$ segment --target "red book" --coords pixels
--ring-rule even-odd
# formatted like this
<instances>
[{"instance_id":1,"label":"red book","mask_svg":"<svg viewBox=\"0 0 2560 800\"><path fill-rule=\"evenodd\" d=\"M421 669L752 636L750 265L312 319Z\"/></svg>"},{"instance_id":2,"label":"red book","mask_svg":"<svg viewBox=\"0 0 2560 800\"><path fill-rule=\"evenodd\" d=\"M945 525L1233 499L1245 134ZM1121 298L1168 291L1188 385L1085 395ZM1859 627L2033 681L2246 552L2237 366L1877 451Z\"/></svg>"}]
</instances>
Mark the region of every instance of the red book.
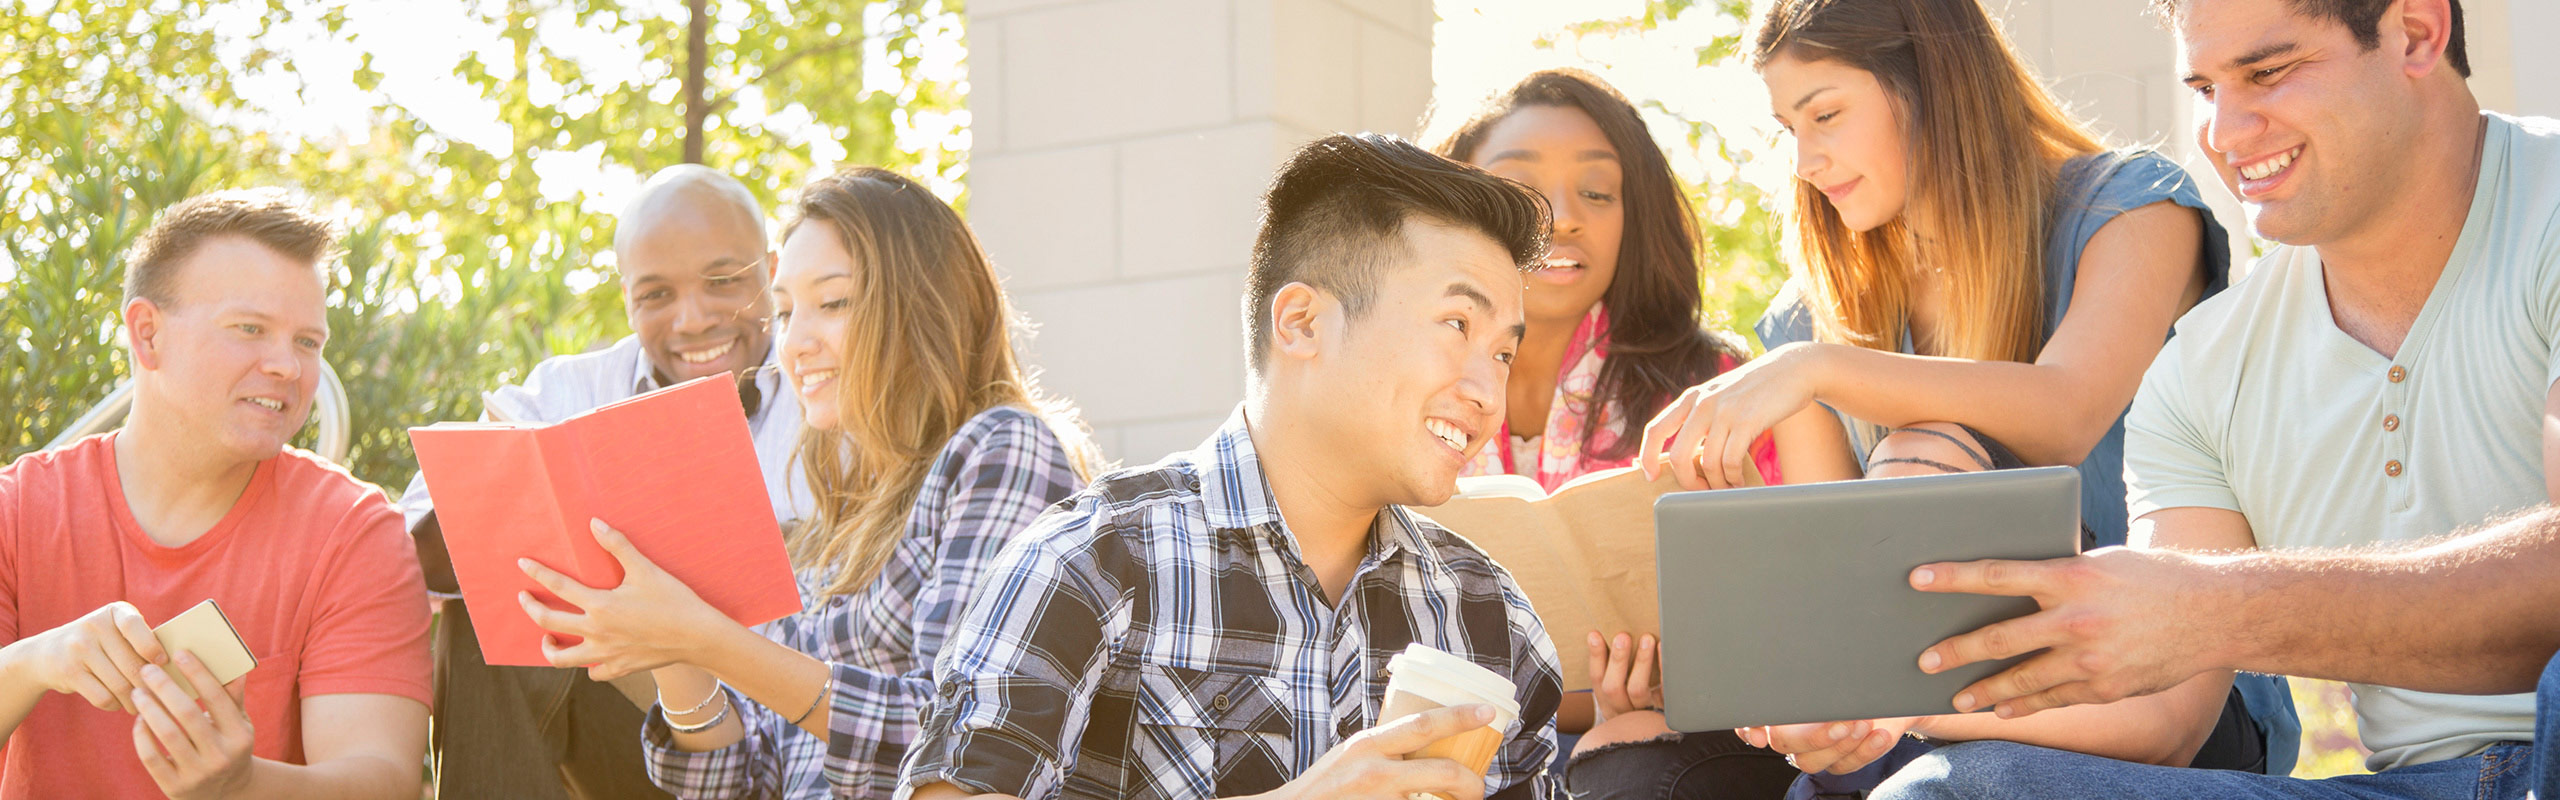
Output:
<instances>
[{"instance_id":1,"label":"red book","mask_svg":"<svg viewBox=\"0 0 2560 800\"><path fill-rule=\"evenodd\" d=\"M751 626L799 612L802 607L735 384L727 376L711 376L668 387L552 423L441 423L409 430L486 664L548 667L539 647L543 633L517 603L516 592L527 591L555 609L576 610L539 586L515 565L518 558L530 558L592 587L620 586L622 567L592 536L590 519L601 519L626 535L639 551L733 620ZM563 647L578 640L562 634Z\"/></svg>"}]
</instances>

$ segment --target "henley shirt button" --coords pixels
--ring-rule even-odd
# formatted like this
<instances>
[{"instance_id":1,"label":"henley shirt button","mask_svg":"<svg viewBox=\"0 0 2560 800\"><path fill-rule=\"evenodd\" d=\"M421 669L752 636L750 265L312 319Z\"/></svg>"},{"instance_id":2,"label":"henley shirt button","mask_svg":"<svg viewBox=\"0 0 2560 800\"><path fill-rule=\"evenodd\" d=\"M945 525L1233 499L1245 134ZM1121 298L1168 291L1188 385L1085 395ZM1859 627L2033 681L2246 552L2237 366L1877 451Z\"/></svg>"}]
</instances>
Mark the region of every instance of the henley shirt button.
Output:
<instances>
[{"instance_id":1,"label":"henley shirt button","mask_svg":"<svg viewBox=\"0 0 2560 800\"><path fill-rule=\"evenodd\" d=\"M2393 383L2398 383L2403 382L2407 374L2406 368L2399 366L2392 366L2387 374L2388 380Z\"/></svg>"},{"instance_id":2,"label":"henley shirt button","mask_svg":"<svg viewBox=\"0 0 2560 800\"><path fill-rule=\"evenodd\" d=\"M2387 476L2394 477L2400 476L2403 472L2403 465L2398 460L2391 460L2386 463L2384 470Z\"/></svg>"},{"instance_id":3,"label":"henley shirt button","mask_svg":"<svg viewBox=\"0 0 2560 800\"><path fill-rule=\"evenodd\" d=\"M2382 429L2387 432L2396 431L2400 423L2399 419L2396 415L2386 415L2382 423Z\"/></svg>"}]
</instances>

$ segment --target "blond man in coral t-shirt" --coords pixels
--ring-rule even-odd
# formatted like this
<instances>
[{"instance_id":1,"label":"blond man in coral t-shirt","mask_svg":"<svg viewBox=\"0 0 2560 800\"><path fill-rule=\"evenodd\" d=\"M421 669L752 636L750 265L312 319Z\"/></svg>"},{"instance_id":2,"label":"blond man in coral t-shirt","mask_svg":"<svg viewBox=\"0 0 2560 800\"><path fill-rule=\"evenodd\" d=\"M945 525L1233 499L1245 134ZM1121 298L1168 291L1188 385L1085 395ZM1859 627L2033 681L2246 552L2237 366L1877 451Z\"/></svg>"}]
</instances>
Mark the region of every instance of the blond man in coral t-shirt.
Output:
<instances>
[{"instance_id":1,"label":"blond man in coral t-shirt","mask_svg":"<svg viewBox=\"0 0 2560 800\"><path fill-rule=\"evenodd\" d=\"M414 798L419 795L429 693L427 611L420 573L401 521L379 490L287 442L309 416L327 334L322 261L332 242L330 225L279 191L219 191L174 206L146 233L129 261L123 327L135 382L133 409L124 429L21 458L0 473L0 686L0 799L84 797L319 797ZM255 669L225 686L190 655L164 652L148 628L208 598L215 600L258 660ZM201 703L180 692L179 681L196 687Z\"/></svg>"}]
</instances>

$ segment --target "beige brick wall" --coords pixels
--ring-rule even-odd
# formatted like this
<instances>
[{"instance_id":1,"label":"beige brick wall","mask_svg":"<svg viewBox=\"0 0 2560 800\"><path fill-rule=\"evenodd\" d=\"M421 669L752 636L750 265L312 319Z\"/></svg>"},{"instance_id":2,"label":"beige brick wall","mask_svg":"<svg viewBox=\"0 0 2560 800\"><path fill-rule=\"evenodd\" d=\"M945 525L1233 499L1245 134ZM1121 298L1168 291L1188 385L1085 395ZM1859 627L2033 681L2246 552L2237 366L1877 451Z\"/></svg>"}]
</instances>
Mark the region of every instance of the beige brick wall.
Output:
<instances>
[{"instance_id":1,"label":"beige brick wall","mask_svg":"<svg viewBox=\"0 0 2560 800\"><path fill-rule=\"evenodd\" d=\"M973 0L968 6L972 93L971 220L1021 309L1040 329L1027 350L1048 388L1079 404L1107 455L1135 465L1198 444L1223 418L1243 392L1240 296L1262 189L1281 157L1321 132L1368 130L1411 135L1432 91L1430 52L1434 12L1430 0Z\"/></svg>"},{"instance_id":2,"label":"beige brick wall","mask_svg":"<svg viewBox=\"0 0 2560 800\"><path fill-rule=\"evenodd\" d=\"M2474 70L2472 86L2484 106L2496 110L2537 116L2560 117L2560 48L2552 45L2560 39L2560 2L2549 0L2464 0L2467 43Z\"/></svg>"},{"instance_id":3,"label":"beige brick wall","mask_svg":"<svg viewBox=\"0 0 2560 800\"><path fill-rule=\"evenodd\" d=\"M2235 199L2222 187L2194 144L2194 100L2176 72L2174 35L2147 12L2149 0L1985 0L2000 15L2014 43L2060 97L2080 117L2091 121L2112 144L2152 146L2184 165L2203 186L2203 194L2219 222L2232 232L2232 263L2243 267L2251 257L2245 217Z\"/></svg>"}]
</instances>

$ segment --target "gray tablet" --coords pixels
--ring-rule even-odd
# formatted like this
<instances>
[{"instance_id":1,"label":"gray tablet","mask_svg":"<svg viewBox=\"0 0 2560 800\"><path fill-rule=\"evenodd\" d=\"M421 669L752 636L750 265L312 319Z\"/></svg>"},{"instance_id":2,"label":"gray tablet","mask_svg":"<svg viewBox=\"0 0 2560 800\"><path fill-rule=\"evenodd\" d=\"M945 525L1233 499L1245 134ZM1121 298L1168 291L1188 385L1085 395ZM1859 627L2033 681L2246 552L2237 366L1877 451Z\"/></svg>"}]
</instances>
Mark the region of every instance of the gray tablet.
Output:
<instances>
[{"instance_id":1,"label":"gray tablet","mask_svg":"<svg viewBox=\"0 0 2560 800\"><path fill-rule=\"evenodd\" d=\"M2033 560L2073 555L2079 543L2079 475L2068 467L2043 468L1665 494L1655 503L1662 630L1661 656L1666 715L1671 728L1686 731L1949 713L1956 692L2006 666L2006 662L1976 664L1936 675L1921 673L1915 661L1927 647L1948 637L2037 610L2032 599L1925 593L1909 587L1908 573L1924 563L1995 558Z\"/></svg>"}]
</instances>

